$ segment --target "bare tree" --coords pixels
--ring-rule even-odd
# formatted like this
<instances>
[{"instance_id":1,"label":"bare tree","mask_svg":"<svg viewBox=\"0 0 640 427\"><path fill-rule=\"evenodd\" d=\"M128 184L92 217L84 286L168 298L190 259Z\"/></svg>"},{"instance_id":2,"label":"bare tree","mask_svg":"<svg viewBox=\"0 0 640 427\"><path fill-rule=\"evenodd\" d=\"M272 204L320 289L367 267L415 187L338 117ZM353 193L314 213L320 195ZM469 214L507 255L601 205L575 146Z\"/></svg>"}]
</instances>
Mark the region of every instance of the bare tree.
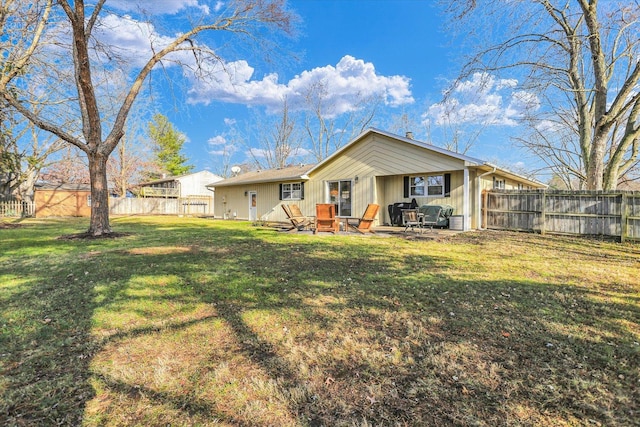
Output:
<instances>
[{"instance_id":1,"label":"bare tree","mask_svg":"<svg viewBox=\"0 0 640 427\"><path fill-rule=\"evenodd\" d=\"M61 150L61 156L57 159L49 164L49 166L43 169L41 175L41 179L47 182L59 184L67 183L80 184L90 184L90 177L88 171L88 167L86 158L83 152L75 147L68 145Z\"/></svg>"},{"instance_id":2,"label":"bare tree","mask_svg":"<svg viewBox=\"0 0 640 427\"><path fill-rule=\"evenodd\" d=\"M262 168L282 168L287 166L297 157L301 156L302 139L295 120L291 115L286 98L282 104L282 112L278 119L267 124L259 126L263 129L259 132L259 148L249 148L250 155L256 165Z\"/></svg>"},{"instance_id":3,"label":"bare tree","mask_svg":"<svg viewBox=\"0 0 640 427\"><path fill-rule=\"evenodd\" d=\"M35 184L39 177L41 170L49 165L51 156L63 147L63 142L52 135L42 131L20 116L7 109L3 109L0 113L0 197L27 200L32 198Z\"/></svg>"},{"instance_id":4,"label":"bare tree","mask_svg":"<svg viewBox=\"0 0 640 427\"><path fill-rule=\"evenodd\" d=\"M581 179L587 189L613 189L637 164L640 154L640 71L639 2L611 1L600 3L596 0L522 0L507 2L494 0L478 1L457 0L448 3L449 10L466 31L476 28L474 35L487 34L492 40L475 40L476 46L483 46L467 63L461 76L468 76L477 71L496 72L518 68L524 71L523 89L535 92L544 101L537 116L526 118L535 129L523 143L550 165L555 172ZM501 22L503 31L496 35L495 22Z\"/></svg>"},{"instance_id":5,"label":"bare tree","mask_svg":"<svg viewBox=\"0 0 640 427\"><path fill-rule=\"evenodd\" d=\"M304 127L310 141L312 152L318 162L326 158L354 137L366 129L373 119L382 100L380 96L376 95L369 97L361 97L353 103L352 108L345 112L340 111L330 96L327 82L319 81L309 87L305 97L305 108L307 112L304 123Z\"/></svg>"},{"instance_id":6,"label":"bare tree","mask_svg":"<svg viewBox=\"0 0 640 427\"><path fill-rule=\"evenodd\" d=\"M216 13L202 14L200 22L183 31L170 40L150 37L149 59L141 65L133 64L121 74L132 77L128 91L120 103L112 120L104 121L101 112L99 96L109 91L109 73L120 66L117 47L99 43L94 32L103 25L108 25L104 19L108 14L104 0L99 0L86 5L84 0L37 0L30 2L19 0L4 0L0 14L0 22L3 32L2 46L5 53L0 60L0 97L38 127L55 135L61 140L82 150L86 154L91 182L91 216L88 234L96 236L111 233L108 208L107 161L124 134L126 120L143 85L154 68L166 61L180 62L180 55L191 54L193 71L202 77L207 77L212 64L224 64L219 54L197 40L202 33L225 32L257 42L262 42L263 28L287 32L291 31L293 14L286 10L283 0L233 0L220 9L210 8ZM45 85L54 93L60 93L60 100L39 114L29 107L26 94L30 90L41 90ZM77 127L61 126L60 111L77 111ZM72 58L72 68L66 65L65 57ZM70 88L65 85L69 73L72 77ZM138 22L146 28L151 28L151 22ZM54 60L53 55L58 55L58 61Z\"/></svg>"}]
</instances>

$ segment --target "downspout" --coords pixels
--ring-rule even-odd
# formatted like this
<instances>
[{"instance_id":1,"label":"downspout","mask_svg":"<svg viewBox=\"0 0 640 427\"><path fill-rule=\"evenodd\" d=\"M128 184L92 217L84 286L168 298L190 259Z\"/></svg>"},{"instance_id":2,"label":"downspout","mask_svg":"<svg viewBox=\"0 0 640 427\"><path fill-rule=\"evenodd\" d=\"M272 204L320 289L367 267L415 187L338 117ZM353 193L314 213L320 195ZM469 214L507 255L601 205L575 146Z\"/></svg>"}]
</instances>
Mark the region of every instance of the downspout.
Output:
<instances>
[{"instance_id":1,"label":"downspout","mask_svg":"<svg viewBox=\"0 0 640 427\"><path fill-rule=\"evenodd\" d=\"M215 187L213 187L205 186L205 188L213 193L211 197L211 209L209 213L211 213L215 218Z\"/></svg>"},{"instance_id":2,"label":"downspout","mask_svg":"<svg viewBox=\"0 0 640 427\"><path fill-rule=\"evenodd\" d=\"M478 184L477 185L477 198L478 202L477 219L477 228L481 230L482 222L482 196L481 179L485 176L492 174L496 172L497 168L496 166L492 166L494 170L483 173L477 177Z\"/></svg>"}]
</instances>

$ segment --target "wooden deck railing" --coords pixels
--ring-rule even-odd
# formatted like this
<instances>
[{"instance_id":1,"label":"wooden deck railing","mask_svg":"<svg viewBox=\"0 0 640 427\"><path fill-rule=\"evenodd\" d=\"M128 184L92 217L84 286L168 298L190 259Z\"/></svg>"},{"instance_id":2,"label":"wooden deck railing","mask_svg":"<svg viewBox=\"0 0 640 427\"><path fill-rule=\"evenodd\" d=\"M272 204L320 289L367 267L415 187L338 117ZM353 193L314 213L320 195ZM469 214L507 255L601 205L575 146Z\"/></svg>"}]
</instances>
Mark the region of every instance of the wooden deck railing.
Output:
<instances>
[{"instance_id":1,"label":"wooden deck railing","mask_svg":"<svg viewBox=\"0 0 640 427\"><path fill-rule=\"evenodd\" d=\"M157 197L176 198L180 196L180 192L179 188L166 188L146 187L142 187L140 194L143 197Z\"/></svg>"}]
</instances>

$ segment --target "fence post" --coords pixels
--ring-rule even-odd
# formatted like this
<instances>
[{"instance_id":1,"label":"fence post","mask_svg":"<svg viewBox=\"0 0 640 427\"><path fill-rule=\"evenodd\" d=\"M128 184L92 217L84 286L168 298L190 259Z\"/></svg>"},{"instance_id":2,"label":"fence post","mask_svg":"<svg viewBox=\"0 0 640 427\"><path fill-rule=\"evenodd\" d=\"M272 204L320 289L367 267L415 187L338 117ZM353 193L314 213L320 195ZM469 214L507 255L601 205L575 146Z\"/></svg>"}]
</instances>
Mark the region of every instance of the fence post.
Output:
<instances>
[{"instance_id":1,"label":"fence post","mask_svg":"<svg viewBox=\"0 0 640 427\"><path fill-rule=\"evenodd\" d=\"M541 211L540 218L541 222L540 227L540 231L541 235L545 235L546 231L546 190L543 189L541 193Z\"/></svg>"},{"instance_id":2,"label":"fence post","mask_svg":"<svg viewBox=\"0 0 640 427\"><path fill-rule=\"evenodd\" d=\"M482 195L482 207L483 205L482 214L482 219L481 228L486 229L487 227L487 220L488 214L487 210L488 206L488 202L489 194L487 190L483 190Z\"/></svg>"},{"instance_id":3,"label":"fence post","mask_svg":"<svg viewBox=\"0 0 640 427\"><path fill-rule=\"evenodd\" d=\"M627 236L628 232L628 226L627 222L628 218L628 194L623 192L621 195L621 234L620 238L621 242L624 242Z\"/></svg>"}]
</instances>

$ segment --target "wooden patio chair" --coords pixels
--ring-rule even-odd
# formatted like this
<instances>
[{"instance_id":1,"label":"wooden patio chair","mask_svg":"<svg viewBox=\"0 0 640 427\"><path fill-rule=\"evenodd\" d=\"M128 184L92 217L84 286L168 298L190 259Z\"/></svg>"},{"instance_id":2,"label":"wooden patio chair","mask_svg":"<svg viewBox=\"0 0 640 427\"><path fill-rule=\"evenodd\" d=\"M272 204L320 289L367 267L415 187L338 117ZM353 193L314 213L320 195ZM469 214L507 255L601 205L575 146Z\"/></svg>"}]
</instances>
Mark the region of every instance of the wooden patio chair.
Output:
<instances>
[{"instance_id":1,"label":"wooden patio chair","mask_svg":"<svg viewBox=\"0 0 640 427\"><path fill-rule=\"evenodd\" d=\"M418 209L403 209L402 212L403 225L405 226L404 232L406 232L410 227L412 231L416 231L413 229L417 226L422 234L423 229L423 225L420 214Z\"/></svg>"},{"instance_id":2,"label":"wooden patio chair","mask_svg":"<svg viewBox=\"0 0 640 427\"><path fill-rule=\"evenodd\" d=\"M339 231L339 222L336 216L335 205L333 204L316 204L316 223L315 227L314 234L320 231L325 231L335 233Z\"/></svg>"},{"instance_id":3,"label":"wooden patio chair","mask_svg":"<svg viewBox=\"0 0 640 427\"><path fill-rule=\"evenodd\" d=\"M367 208L362 216L359 220L358 225L350 225L353 229L363 234L368 232L375 233L371 228L379 209L379 204L368 204Z\"/></svg>"},{"instance_id":4,"label":"wooden patio chair","mask_svg":"<svg viewBox=\"0 0 640 427\"><path fill-rule=\"evenodd\" d=\"M309 217L302 215L301 211L297 205L287 205L282 203L282 207L286 215L292 226L285 231L300 231L306 229L312 229L315 221L313 217ZM291 208L295 206L295 210Z\"/></svg>"}]
</instances>

